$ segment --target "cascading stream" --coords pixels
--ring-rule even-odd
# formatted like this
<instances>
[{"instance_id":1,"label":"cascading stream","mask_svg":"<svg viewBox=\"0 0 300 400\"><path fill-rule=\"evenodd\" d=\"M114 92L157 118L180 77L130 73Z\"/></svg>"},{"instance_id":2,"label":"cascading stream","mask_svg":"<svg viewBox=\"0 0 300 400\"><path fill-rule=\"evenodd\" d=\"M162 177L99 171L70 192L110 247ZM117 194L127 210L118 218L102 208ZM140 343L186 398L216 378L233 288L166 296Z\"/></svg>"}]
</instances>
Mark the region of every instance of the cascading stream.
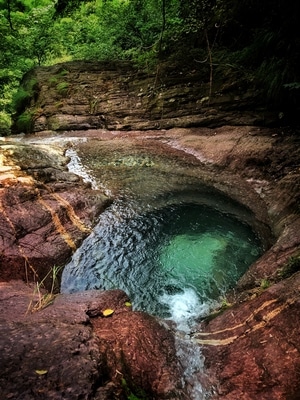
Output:
<instances>
[{"instance_id":1,"label":"cascading stream","mask_svg":"<svg viewBox=\"0 0 300 400\"><path fill-rule=\"evenodd\" d=\"M148 149L124 148L103 143L96 151L90 147L79 156L72 149L70 168L80 174L95 187L104 188L107 192L116 194L114 203L102 213L94 230L75 253L63 271L61 291L67 293L92 289L122 289L128 294L135 309L145 311L161 318L174 321L180 334L177 343L178 354L186 368L185 381L190 387L190 398L198 400L208 398L194 378L204 368L200 348L191 342L189 334L199 319L207 314L212 307L220 303L222 298L263 251L260 239L250 226L251 212L202 182L194 172L195 165L177 163L172 159L151 154Z\"/></svg>"},{"instance_id":2,"label":"cascading stream","mask_svg":"<svg viewBox=\"0 0 300 400\"><path fill-rule=\"evenodd\" d=\"M219 299L237 280L260 254L259 241L250 228L228 215L223 214L203 204L191 203L180 203L166 206L160 209L139 213L133 208L134 204L120 200L103 213L96 228L74 255L72 261L65 267L62 282L62 292L82 291L89 289L108 289L119 288L128 293L135 308L163 318L171 318L179 324L193 320L203 315L211 304Z\"/></svg>"}]
</instances>

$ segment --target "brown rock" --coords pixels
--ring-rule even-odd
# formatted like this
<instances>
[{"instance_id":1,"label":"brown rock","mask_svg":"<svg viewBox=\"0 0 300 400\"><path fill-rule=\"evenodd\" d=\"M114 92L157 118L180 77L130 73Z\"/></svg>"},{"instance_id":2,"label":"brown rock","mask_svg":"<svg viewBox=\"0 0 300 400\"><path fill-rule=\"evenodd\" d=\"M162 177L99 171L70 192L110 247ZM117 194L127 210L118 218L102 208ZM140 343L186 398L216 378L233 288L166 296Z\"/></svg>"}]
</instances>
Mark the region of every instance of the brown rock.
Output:
<instances>
[{"instance_id":1,"label":"brown rock","mask_svg":"<svg viewBox=\"0 0 300 400\"><path fill-rule=\"evenodd\" d=\"M3 142L0 146L1 173L0 180L0 280L19 279L25 280L32 279L40 281L47 275L53 266L63 266L77 247L90 232L95 219L99 213L108 203L108 198L103 194L93 190L73 174L68 172L65 167L68 159L61 154L62 149L48 147L47 152L43 147L9 143Z\"/></svg>"},{"instance_id":2,"label":"brown rock","mask_svg":"<svg viewBox=\"0 0 300 400\"><path fill-rule=\"evenodd\" d=\"M193 159L194 165L202 165L201 176L203 180L247 207L257 229L265 241L266 253L250 267L227 298L234 306L211 321L202 324L194 338L205 349L207 374L197 377L209 391L213 386L217 399L299 399L299 271L300 228L299 207L300 201L299 132L288 129L269 129L253 126L263 122L279 122L276 118L255 106L255 93L232 93L225 83L220 95L207 101L207 87L197 86L197 75L188 75L175 79L161 75L163 84L153 87L156 77L136 73L130 64L80 63L75 62L33 70L26 79L34 76L40 83L35 109L34 132L76 129L78 135L101 140L119 140L130 145L143 141L143 145L155 147L156 151L182 160ZM6 301L2 301L1 345L4 369L0 380L2 393L11 398L27 399L49 393L50 398L96 398L103 399L124 398L140 387L156 398L183 398L171 334L152 317L124 308L125 296L119 292L85 303L83 293L77 302L76 297L57 297L54 306L24 320L13 306L18 296L14 289L5 287ZM87 233L84 229L92 227L94 218L106 200L95 201L94 193L73 175L64 170L65 161L63 155L52 148L31 150L30 146L8 147L1 144L0 209L1 278L27 277L27 273L39 274L54 263L63 264ZM48 359L56 367L44 377L32 373L32 364L42 369ZM124 132L124 130L152 128L157 132ZM103 318L103 307L114 309L111 316ZM95 142L90 141L84 145L87 152L93 149ZM115 133L91 128L123 129ZM264 282L271 286L264 291ZM91 323L97 336L92 334Z\"/></svg>"},{"instance_id":3,"label":"brown rock","mask_svg":"<svg viewBox=\"0 0 300 400\"><path fill-rule=\"evenodd\" d=\"M239 89L238 87L224 88L224 76L220 77L221 85L215 84L213 95L208 99L209 85L203 83L203 74L201 70L186 74L170 72L162 66L158 69L156 74L143 73L139 71L129 62L92 62L74 61L48 67L39 67L29 72L24 78L24 82L34 79L38 82L38 89L35 93L34 108L33 131L38 132L48 130L72 130L97 129L101 128L126 130L139 129L169 129L175 127L211 126L234 125L255 125L261 123L279 121L276 113L269 113L270 117L262 107L257 91Z\"/></svg>"},{"instance_id":4,"label":"brown rock","mask_svg":"<svg viewBox=\"0 0 300 400\"><path fill-rule=\"evenodd\" d=\"M138 312L126 312L124 313L115 313L110 317L92 320L94 330L101 343L100 348L102 353L107 354L107 361L109 368L122 376L130 386L135 386L142 389L152 397L156 399L163 399L172 398L177 399L183 396L181 384L181 380L182 372L179 368L178 362L176 354L173 335L153 317L144 313Z\"/></svg>"},{"instance_id":5,"label":"brown rock","mask_svg":"<svg viewBox=\"0 0 300 400\"><path fill-rule=\"evenodd\" d=\"M228 400L243 399L279 400L299 398L300 346L300 301L299 297L300 281L300 272L292 277L274 285L265 291L261 290L257 297L243 304L237 304L223 313L222 315L203 325L201 329L195 337L199 344L203 345L207 368L206 372L211 378L210 385L215 385L217 395L213 398L220 398Z\"/></svg>"},{"instance_id":6,"label":"brown rock","mask_svg":"<svg viewBox=\"0 0 300 400\"><path fill-rule=\"evenodd\" d=\"M152 317L132 311L125 303L130 301L125 293L117 290L104 292L90 291L84 293L58 296L52 305L32 314L27 306L39 299L32 289L19 281L0 284L0 351L1 357L0 386L2 398L25 399L92 399L97 400L126 399L134 393L137 397L142 394L148 398L165 399L174 399L183 398L184 394L181 390L181 373L178 367L172 334ZM109 307L115 312L111 316L105 318L99 315L90 319L88 315L98 310L100 314Z\"/></svg>"}]
</instances>

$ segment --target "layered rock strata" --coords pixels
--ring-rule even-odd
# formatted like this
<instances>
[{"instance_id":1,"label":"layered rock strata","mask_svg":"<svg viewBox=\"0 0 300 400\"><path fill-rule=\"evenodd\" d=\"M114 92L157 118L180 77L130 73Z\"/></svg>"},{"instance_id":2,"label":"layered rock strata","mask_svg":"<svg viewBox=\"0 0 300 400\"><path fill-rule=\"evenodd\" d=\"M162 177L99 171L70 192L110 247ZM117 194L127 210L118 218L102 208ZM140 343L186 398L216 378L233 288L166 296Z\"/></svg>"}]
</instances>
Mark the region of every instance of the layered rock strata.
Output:
<instances>
[{"instance_id":1,"label":"layered rock strata","mask_svg":"<svg viewBox=\"0 0 300 400\"><path fill-rule=\"evenodd\" d=\"M0 243L0 260L1 264L0 275L0 280L18 279L41 282L49 273L53 267L62 267L85 237L89 234L99 213L111 202L102 192L93 190L77 176L69 172L66 167L68 160L64 155L64 148L47 145L25 145L11 140L7 142L3 140L0 144Z\"/></svg>"},{"instance_id":2,"label":"layered rock strata","mask_svg":"<svg viewBox=\"0 0 300 400\"><path fill-rule=\"evenodd\" d=\"M88 136L104 140L118 139L156 143L158 148L176 149L178 157L194 157L195 161L222 177L214 185L253 209L260 220L268 223L273 235L270 239L271 245L262 257L253 264L226 298L226 310L219 310L210 320L202 321L191 339L204 349L206 373L195 377L216 398L230 400L241 399L298 399L300 391L298 376L300 370L299 343L300 314L299 310L300 202L299 133L295 128L268 128L256 126L270 120L267 112L254 105L256 94L220 87L213 99L207 99L207 85L200 85L197 73L186 74L180 79L171 76L158 82L157 77L140 74L127 64L111 66L97 63L68 63L59 66L37 69L24 79L35 80L35 96L27 108L33 118L29 127L38 135L71 135L70 130L77 130L77 136ZM1 284L1 367L1 389L7 398L89 398L96 399L127 398L141 388L152 398L184 398L171 334L152 317L128 310L124 304L126 295L116 291L107 303L99 294L92 293L101 303L88 305L83 297L58 296L54 303L41 312L24 316L32 297L32 289L13 281ZM54 265L63 265L92 228L99 213L111 201L100 191L93 190L65 168L64 146L26 146L11 140L0 142L1 280L30 278L37 281ZM103 307L114 310L111 318L102 318ZM155 132L137 131L131 130L155 128ZM164 350L161 343L168 343Z\"/></svg>"}]
</instances>

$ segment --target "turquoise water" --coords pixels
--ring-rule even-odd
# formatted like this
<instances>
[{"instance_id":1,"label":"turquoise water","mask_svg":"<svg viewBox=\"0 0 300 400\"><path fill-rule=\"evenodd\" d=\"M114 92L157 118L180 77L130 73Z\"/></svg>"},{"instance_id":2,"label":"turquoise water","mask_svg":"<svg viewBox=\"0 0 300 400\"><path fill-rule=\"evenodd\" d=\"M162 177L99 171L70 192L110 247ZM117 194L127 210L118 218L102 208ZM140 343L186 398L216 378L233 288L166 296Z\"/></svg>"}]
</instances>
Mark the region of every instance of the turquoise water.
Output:
<instances>
[{"instance_id":1,"label":"turquoise water","mask_svg":"<svg viewBox=\"0 0 300 400\"><path fill-rule=\"evenodd\" d=\"M202 316L231 288L263 251L259 238L251 228L254 221L252 212L214 188L210 183L216 178L222 180L216 173L210 175L210 170L192 157L185 154L171 153L156 143L128 142L124 139L118 140L81 143L79 156L73 151L68 155L73 158L72 168L90 181L95 189L99 188L114 196L114 203L100 215L99 221L92 233L74 254L72 260L65 267L62 277L61 291L66 293L94 289L104 290L117 288L125 291L131 299L134 309L141 310L163 318L169 318L180 324L193 321Z\"/></svg>"},{"instance_id":2,"label":"turquoise water","mask_svg":"<svg viewBox=\"0 0 300 400\"><path fill-rule=\"evenodd\" d=\"M171 318L177 321L202 316L213 302L217 301L232 287L253 261L258 258L262 251L259 239L249 226L238 220L233 216L221 212L202 204L187 203L169 204L162 208L148 212L138 213L121 202L113 205L102 214L98 225L93 232L74 255L72 260L64 269L62 280L62 292L73 292L91 289L106 289L119 288L124 290L130 297L135 309L142 310L164 318Z\"/></svg>"},{"instance_id":3,"label":"turquoise water","mask_svg":"<svg viewBox=\"0 0 300 400\"><path fill-rule=\"evenodd\" d=\"M126 140L126 132L111 140L87 139L80 137L79 141L72 140L73 145L66 153L70 158L69 169L91 184L92 188L106 193L114 199L113 204L100 215L98 223L91 234L74 254L71 260L65 267L62 278L61 291L67 293L92 289L123 289L130 297L134 310L142 310L160 317L174 321L180 333L174 337L179 361L184 369L183 377L190 400L210 399L210 394L203 389L198 378L205 375L204 360L200 346L191 339L190 334L197 326L197 321L218 304L220 300L264 250L259 237L250 226L259 232L265 232L263 224L254 219L253 212L222 192L228 184L226 193L233 193L230 197L238 199L235 195L240 192L236 178L231 181L220 170L204 164L193 156L179 150L169 149L166 133L166 142L153 140Z\"/></svg>"}]
</instances>

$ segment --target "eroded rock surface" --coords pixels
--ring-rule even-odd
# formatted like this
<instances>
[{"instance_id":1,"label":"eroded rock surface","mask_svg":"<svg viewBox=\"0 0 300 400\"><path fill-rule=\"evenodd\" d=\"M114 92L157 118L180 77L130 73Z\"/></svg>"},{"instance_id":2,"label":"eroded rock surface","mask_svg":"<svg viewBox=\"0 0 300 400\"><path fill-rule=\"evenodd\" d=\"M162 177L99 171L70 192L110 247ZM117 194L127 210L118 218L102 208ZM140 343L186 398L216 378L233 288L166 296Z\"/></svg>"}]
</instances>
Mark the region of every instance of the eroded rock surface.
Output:
<instances>
[{"instance_id":1,"label":"eroded rock surface","mask_svg":"<svg viewBox=\"0 0 300 400\"><path fill-rule=\"evenodd\" d=\"M0 284L0 341L1 361L0 380L1 398L22 400L41 399L90 399L99 400L126 399L133 395L159 399L173 399L186 398L182 389L181 372L176 355L173 335L153 317L139 312L132 311L126 294L118 290L102 292L98 291L89 291L79 294L59 295L51 306L34 313L30 312L29 304L38 300L33 289L18 280ZM115 313L105 318L102 312L111 308Z\"/></svg>"},{"instance_id":2,"label":"eroded rock surface","mask_svg":"<svg viewBox=\"0 0 300 400\"><path fill-rule=\"evenodd\" d=\"M273 123L278 120L278 115L261 108L261 100L256 89L245 88L244 83L234 83L234 72L225 77L214 78L213 96L209 98L209 84L205 83L202 70L180 71L161 66L155 74L142 73L129 62L84 62L76 61L45 67L36 68L25 76L23 83L26 87L34 85L34 99L28 109L33 115L32 125L25 127L17 123L14 130L28 132L76 130L97 129L131 130L160 129L178 127L236 125Z\"/></svg>"},{"instance_id":3,"label":"eroded rock surface","mask_svg":"<svg viewBox=\"0 0 300 400\"><path fill-rule=\"evenodd\" d=\"M300 272L266 290L261 289L260 293L249 301L239 305L235 305L207 324L203 324L199 333L195 335L197 342L203 346L206 359L207 375L211 377L210 385L214 385L216 389L216 395L212 398L219 399L234 400L240 398L247 400L257 399L266 400L298 399L300 394L299 379L300 363L299 340L300 320L299 308L300 304Z\"/></svg>"},{"instance_id":4,"label":"eroded rock surface","mask_svg":"<svg viewBox=\"0 0 300 400\"><path fill-rule=\"evenodd\" d=\"M90 140L80 148L93 148L98 141L123 141L131 145L143 140L143 145L156 146L157 152L167 152L178 159L191 160L209 171L202 179L248 207L259 220L270 228L269 248L239 281L234 291L227 294L227 301L234 306L200 325L192 338L203 348L207 373L203 376L194 376L217 398L230 400L241 399L298 399L300 391L299 378L299 309L300 205L299 134L295 129L263 128L252 125L262 123L265 114L254 107L255 96L223 91L208 104L206 87L202 92L195 83L198 78L194 73L175 80L171 77L153 86L156 77L138 76L131 66L106 66L95 63L69 63L59 66L39 69L26 78L38 80L38 93L30 108L34 116L34 132L49 136L58 131L65 137L74 135L73 128L78 137L85 136ZM152 398L184 398L179 377L182 372L178 366L171 333L152 317L130 310L124 303L128 297L119 290L112 295L100 293L74 295L57 297L54 304L37 313L24 316L33 291L18 283L1 283L1 383L6 399L57 398L123 399L142 388ZM93 226L96 217L109 200L99 191L93 190L65 168L64 146L30 146L8 140L0 144L1 279L36 277L51 266L64 263ZM103 307L115 309L110 318L101 316ZM252 113L241 112L247 101ZM41 376L35 371L48 371Z\"/></svg>"},{"instance_id":5,"label":"eroded rock surface","mask_svg":"<svg viewBox=\"0 0 300 400\"><path fill-rule=\"evenodd\" d=\"M17 143L1 141L0 146L0 260L1 265L0 274L0 280L16 279L41 281L54 266L63 266L84 238L90 233L96 218L110 201L101 191L94 191L77 176L68 172L66 165L68 160L64 155L64 149L60 147Z\"/></svg>"}]
</instances>

